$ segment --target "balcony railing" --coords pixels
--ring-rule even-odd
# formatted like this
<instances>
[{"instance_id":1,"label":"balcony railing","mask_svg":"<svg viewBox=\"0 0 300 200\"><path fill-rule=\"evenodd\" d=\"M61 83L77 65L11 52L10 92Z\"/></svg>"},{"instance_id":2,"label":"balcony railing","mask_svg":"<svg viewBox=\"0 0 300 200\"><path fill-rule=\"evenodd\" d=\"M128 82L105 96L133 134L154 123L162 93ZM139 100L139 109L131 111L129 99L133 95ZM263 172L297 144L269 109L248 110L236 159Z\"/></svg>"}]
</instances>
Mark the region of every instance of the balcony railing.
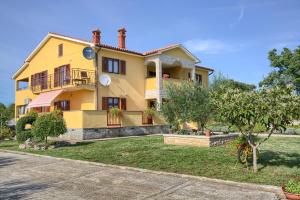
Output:
<instances>
[{"instance_id":1,"label":"balcony railing","mask_svg":"<svg viewBox=\"0 0 300 200\"><path fill-rule=\"evenodd\" d=\"M32 80L31 81L31 90L34 92L40 92L57 88L61 88L70 87L74 86L75 87L94 86L95 84L96 77L95 76L95 72L94 70L90 70L75 68L73 68L69 71L64 71L60 73L56 73L45 76L41 76Z\"/></svg>"}]
</instances>

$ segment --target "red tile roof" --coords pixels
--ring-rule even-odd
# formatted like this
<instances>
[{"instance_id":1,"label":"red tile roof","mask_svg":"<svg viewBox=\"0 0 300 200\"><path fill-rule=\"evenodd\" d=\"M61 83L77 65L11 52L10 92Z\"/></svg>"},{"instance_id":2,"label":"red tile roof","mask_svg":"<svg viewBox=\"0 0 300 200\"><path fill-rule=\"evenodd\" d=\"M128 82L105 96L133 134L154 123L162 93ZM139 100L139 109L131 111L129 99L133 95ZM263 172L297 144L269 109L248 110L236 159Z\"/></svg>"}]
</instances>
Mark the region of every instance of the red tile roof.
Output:
<instances>
[{"instance_id":1,"label":"red tile roof","mask_svg":"<svg viewBox=\"0 0 300 200\"><path fill-rule=\"evenodd\" d=\"M172 44L174 45L169 45L165 47L160 48L148 51L143 53L145 55L149 55L157 53L160 51L161 51L171 48L181 45L179 44Z\"/></svg>"},{"instance_id":2,"label":"red tile roof","mask_svg":"<svg viewBox=\"0 0 300 200\"><path fill-rule=\"evenodd\" d=\"M114 50L119 51L130 53L143 56L154 54L167 49L178 46L181 44L176 44L170 45L160 48L151 50L143 53L127 49L125 49L101 43L99 46L105 48ZM73 39L78 40L84 42L92 43L91 42L91 41L86 40L69 36L68 36L61 34L53 32L48 32L51 34L52 34L56 35Z\"/></svg>"}]
</instances>

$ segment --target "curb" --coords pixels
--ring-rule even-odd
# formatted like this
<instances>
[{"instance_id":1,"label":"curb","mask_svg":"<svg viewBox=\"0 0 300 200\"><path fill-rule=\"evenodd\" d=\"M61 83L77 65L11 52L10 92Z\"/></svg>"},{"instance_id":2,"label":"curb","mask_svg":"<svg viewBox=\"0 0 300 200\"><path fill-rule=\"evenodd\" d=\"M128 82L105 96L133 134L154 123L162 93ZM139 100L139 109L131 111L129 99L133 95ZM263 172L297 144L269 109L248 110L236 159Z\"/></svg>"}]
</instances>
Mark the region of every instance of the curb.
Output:
<instances>
[{"instance_id":1,"label":"curb","mask_svg":"<svg viewBox=\"0 0 300 200\"><path fill-rule=\"evenodd\" d=\"M128 170L145 173L150 173L154 174L163 175L173 176L181 178L188 178L196 180L213 182L214 183L226 184L228 185L240 187L245 189L258 190L262 191L275 193L277 195L278 199L285 199L285 196L280 187L268 185L263 185L251 183L245 183L226 180L217 179L198 176L188 175L184 174L180 174L169 172L158 171L146 169L131 167L127 166L123 166L93 162L89 161L77 160L66 158L55 157L46 155L42 155L24 152L18 151L0 149L0 152L11 153L16 154L33 156L38 157L42 157L54 159L59 160L77 162L77 163L86 164L104 167L110 167L118 169Z\"/></svg>"}]
</instances>

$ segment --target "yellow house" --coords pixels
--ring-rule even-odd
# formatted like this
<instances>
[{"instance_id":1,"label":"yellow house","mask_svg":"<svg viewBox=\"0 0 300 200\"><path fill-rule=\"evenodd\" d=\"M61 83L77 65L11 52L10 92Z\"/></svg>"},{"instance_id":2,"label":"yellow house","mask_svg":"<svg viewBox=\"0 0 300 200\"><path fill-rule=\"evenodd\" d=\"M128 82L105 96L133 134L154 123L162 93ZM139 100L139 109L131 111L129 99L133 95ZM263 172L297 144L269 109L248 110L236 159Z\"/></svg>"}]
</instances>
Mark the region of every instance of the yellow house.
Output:
<instances>
[{"instance_id":1,"label":"yellow house","mask_svg":"<svg viewBox=\"0 0 300 200\"><path fill-rule=\"evenodd\" d=\"M83 139L105 137L110 134L119 136L123 134L128 135L149 133L166 130L164 121L157 116L152 118L144 114L145 109L161 104L165 96L164 88L167 82L179 83L184 80L192 80L200 82L204 86L208 86L208 76L213 70L209 68L199 66L200 60L180 44L172 45L143 53L130 50L125 47L126 30L122 27L118 32L118 47L107 45L101 43L101 33L98 29L92 32L92 41L88 41L50 32L26 59L24 63L13 76L15 83L15 91L16 119L25 114L28 110L33 109L39 112L47 112L57 109L62 110L67 126L69 136ZM111 107L119 107L122 111L121 117L112 116L108 111Z\"/></svg>"}]
</instances>

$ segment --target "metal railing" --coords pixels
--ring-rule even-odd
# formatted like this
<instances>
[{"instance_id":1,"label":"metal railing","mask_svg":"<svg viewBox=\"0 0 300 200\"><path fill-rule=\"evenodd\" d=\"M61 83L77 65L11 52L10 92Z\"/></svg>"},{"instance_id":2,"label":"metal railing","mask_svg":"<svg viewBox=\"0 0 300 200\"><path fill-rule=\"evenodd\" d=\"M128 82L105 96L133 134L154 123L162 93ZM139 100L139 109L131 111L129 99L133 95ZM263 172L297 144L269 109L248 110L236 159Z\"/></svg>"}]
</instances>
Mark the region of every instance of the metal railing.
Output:
<instances>
[{"instance_id":1,"label":"metal railing","mask_svg":"<svg viewBox=\"0 0 300 200\"><path fill-rule=\"evenodd\" d=\"M66 86L70 86L70 85L75 87L86 86L94 86L95 84L96 77L95 76L95 71L93 70L89 70L77 68L73 68L68 72L52 74L51 74L44 77L42 76L34 80L30 81L35 83L33 84L32 82L31 86L31 90L34 92L40 92L46 90L57 88L61 88Z\"/></svg>"}]
</instances>

